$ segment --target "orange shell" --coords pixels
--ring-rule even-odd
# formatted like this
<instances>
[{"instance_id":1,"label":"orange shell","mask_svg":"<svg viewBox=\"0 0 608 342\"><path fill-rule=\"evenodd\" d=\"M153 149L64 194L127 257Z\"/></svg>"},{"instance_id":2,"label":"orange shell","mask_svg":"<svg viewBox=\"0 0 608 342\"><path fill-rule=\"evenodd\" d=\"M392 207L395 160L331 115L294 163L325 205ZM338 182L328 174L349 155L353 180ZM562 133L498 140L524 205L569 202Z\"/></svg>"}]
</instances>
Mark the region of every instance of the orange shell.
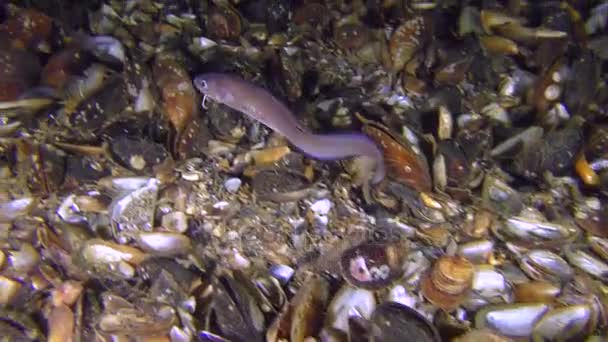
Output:
<instances>
[{"instance_id":1,"label":"orange shell","mask_svg":"<svg viewBox=\"0 0 608 342\"><path fill-rule=\"evenodd\" d=\"M394 31L390 39L389 49L394 71L400 71L415 54L422 44L422 39L425 28L425 21L423 16L418 16L406 21Z\"/></svg>"},{"instance_id":2,"label":"orange shell","mask_svg":"<svg viewBox=\"0 0 608 342\"><path fill-rule=\"evenodd\" d=\"M450 294L457 295L462 293L471 287L474 270L472 263L462 256L455 256L453 257L442 257L438 259L433 268L431 275L432 281L435 287L443 292Z\"/></svg>"},{"instance_id":3,"label":"orange shell","mask_svg":"<svg viewBox=\"0 0 608 342\"><path fill-rule=\"evenodd\" d=\"M429 302L445 311L450 312L456 309L465 299L467 294L465 293L458 295L453 295L445 293L437 289L434 285L432 280L430 276L428 276L422 280L421 285L422 294Z\"/></svg>"},{"instance_id":4,"label":"orange shell","mask_svg":"<svg viewBox=\"0 0 608 342\"><path fill-rule=\"evenodd\" d=\"M427 163L425 159L416 153L410 148L403 144L397 141L391 136L380 129L369 125L365 125L363 131L378 144L383 151L387 172L390 176L420 192L429 192L432 187L432 183Z\"/></svg>"}]
</instances>

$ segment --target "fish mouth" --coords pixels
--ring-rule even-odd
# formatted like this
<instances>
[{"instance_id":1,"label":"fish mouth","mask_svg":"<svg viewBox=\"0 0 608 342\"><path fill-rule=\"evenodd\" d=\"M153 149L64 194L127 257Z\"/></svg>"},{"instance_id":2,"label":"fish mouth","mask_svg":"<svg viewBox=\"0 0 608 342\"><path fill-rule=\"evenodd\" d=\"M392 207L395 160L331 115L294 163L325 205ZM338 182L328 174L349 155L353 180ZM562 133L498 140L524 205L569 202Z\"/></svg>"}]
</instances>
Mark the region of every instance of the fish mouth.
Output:
<instances>
[{"instance_id":1,"label":"fish mouth","mask_svg":"<svg viewBox=\"0 0 608 342\"><path fill-rule=\"evenodd\" d=\"M208 109L207 103L208 99L212 99L210 100L214 101L209 95L205 94L204 93L203 98L201 104L202 108L206 110Z\"/></svg>"}]
</instances>

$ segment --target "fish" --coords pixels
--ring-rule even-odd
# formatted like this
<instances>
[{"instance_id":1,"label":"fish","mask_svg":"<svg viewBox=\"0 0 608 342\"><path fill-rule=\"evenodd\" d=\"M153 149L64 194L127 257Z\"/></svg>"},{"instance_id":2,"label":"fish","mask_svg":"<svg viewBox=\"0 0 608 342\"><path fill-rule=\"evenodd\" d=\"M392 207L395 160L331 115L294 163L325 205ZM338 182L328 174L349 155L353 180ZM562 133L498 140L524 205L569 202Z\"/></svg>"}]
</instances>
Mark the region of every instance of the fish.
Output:
<instances>
[{"instance_id":1,"label":"fish","mask_svg":"<svg viewBox=\"0 0 608 342\"><path fill-rule=\"evenodd\" d=\"M265 89L235 75L223 73L205 73L195 77L193 81L194 85L204 95L203 104L208 99L218 102L243 113L258 121L283 136L298 149L312 158L322 160L333 160L359 156L368 158L375 162L375 173L370 181L374 184L379 184L384 178L386 173L383 154L380 148L365 134L356 132L350 133L315 134L301 124L288 107Z\"/></svg>"}]
</instances>

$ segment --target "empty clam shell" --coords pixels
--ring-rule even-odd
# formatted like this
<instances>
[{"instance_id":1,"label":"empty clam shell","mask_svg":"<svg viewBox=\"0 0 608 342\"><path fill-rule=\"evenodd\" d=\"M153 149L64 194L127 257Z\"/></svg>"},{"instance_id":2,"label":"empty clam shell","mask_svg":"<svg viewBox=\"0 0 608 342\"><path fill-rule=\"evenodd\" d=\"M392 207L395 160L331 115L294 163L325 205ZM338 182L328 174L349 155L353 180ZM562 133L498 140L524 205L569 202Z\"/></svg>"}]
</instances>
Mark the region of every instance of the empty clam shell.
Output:
<instances>
[{"instance_id":1,"label":"empty clam shell","mask_svg":"<svg viewBox=\"0 0 608 342\"><path fill-rule=\"evenodd\" d=\"M341 259L342 274L349 283L357 287L368 289L380 289L390 285L393 281L401 276L403 271L402 267L404 259L405 250L403 246L399 244L373 243L363 243L344 252Z\"/></svg>"}]
</instances>

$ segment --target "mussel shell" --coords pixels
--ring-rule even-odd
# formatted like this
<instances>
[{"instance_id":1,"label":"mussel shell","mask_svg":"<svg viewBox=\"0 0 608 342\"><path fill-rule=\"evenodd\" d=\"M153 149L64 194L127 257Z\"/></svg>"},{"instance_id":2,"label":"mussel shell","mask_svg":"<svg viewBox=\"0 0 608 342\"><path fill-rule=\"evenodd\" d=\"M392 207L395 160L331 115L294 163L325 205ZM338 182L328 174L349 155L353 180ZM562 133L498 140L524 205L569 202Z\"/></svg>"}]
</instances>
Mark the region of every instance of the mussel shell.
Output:
<instances>
[{"instance_id":1,"label":"mussel shell","mask_svg":"<svg viewBox=\"0 0 608 342\"><path fill-rule=\"evenodd\" d=\"M463 152L455 142L451 140L440 141L438 147L438 151L442 154L445 159L448 183L451 186L462 186L463 184L471 174L469 164Z\"/></svg>"},{"instance_id":2,"label":"mussel shell","mask_svg":"<svg viewBox=\"0 0 608 342\"><path fill-rule=\"evenodd\" d=\"M416 311L404 305L394 302L386 302L378 306L372 315L369 342L391 342L402 341L405 339L418 342L429 341L441 341L439 334L432 324L428 321Z\"/></svg>"},{"instance_id":3,"label":"mussel shell","mask_svg":"<svg viewBox=\"0 0 608 342\"><path fill-rule=\"evenodd\" d=\"M426 23L424 16L417 16L406 21L394 31L391 37L389 47L393 70L396 71L400 71L406 64L413 57L417 50L421 47L424 36Z\"/></svg>"},{"instance_id":4,"label":"mussel shell","mask_svg":"<svg viewBox=\"0 0 608 342\"><path fill-rule=\"evenodd\" d=\"M565 243L575 240L578 236L579 232L573 225L543 221L537 219L524 216L513 216L505 221L503 225L493 225L491 228L495 236L503 241L513 243L518 246L529 248L546 248L563 245Z\"/></svg>"},{"instance_id":5,"label":"mussel shell","mask_svg":"<svg viewBox=\"0 0 608 342\"><path fill-rule=\"evenodd\" d=\"M583 331L592 317L592 307L589 305L574 305L565 307L553 309L546 314L536 323L533 332L534 339L551 340L568 340L574 337L582 338Z\"/></svg>"},{"instance_id":6,"label":"mussel shell","mask_svg":"<svg viewBox=\"0 0 608 342\"><path fill-rule=\"evenodd\" d=\"M428 192L432 187L432 182L428 162L425 157L418 149L391 132L389 129L381 125L367 120L362 130L382 148L389 176L407 185L417 191L422 192Z\"/></svg>"},{"instance_id":7,"label":"mussel shell","mask_svg":"<svg viewBox=\"0 0 608 342\"><path fill-rule=\"evenodd\" d=\"M582 245L570 245L565 247L565 254L566 258L571 265L589 274L594 276L603 281L608 280L608 264L601 259L595 256L587 250Z\"/></svg>"},{"instance_id":8,"label":"mussel shell","mask_svg":"<svg viewBox=\"0 0 608 342\"><path fill-rule=\"evenodd\" d=\"M602 257L604 261L608 260L608 239L600 237L594 236L590 236L587 240L590 247L598 256Z\"/></svg>"},{"instance_id":9,"label":"mussel shell","mask_svg":"<svg viewBox=\"0 0 608 342\"><path fill-rule=\"evenodd\" d=\"M537 280L543 280L559 282L559 281L566 282L572 278L575 273L567 262L557 254L544 250L533 250L524 255L520 260L520 264L523 271L531 278Z\"/></svg>"},{"instance_id":10,"label":"mussel shell","mask_svg":"<svg viewBox=\"0 0 608 342\"><path fill-rule=\"evenodd\" d=\"M95 139L98 131L109 121L121 113L128 106L128 102L126 84L122 79L116 77L107 81L107 84L90 97L82 101L73 113L72 113L65 119L68 126L74 130L77 135L86 139Z\"/></svg>"},{"instance_id":11,"label":"mussel shell","mask_svg":"<svg viewBox=\"0 0 608 342\"><path fill-rule=\"evenodd\" d=\"M222 276L218 279L216 289L217 293L214 298L213 303L213 310L208 318L209 322L215 323L221 335L232 340L241 341L263 341L262 331L264 324L264 317L261 310L253 298L248 293L244 285L238 282L228 274Z\"/></svg>"},{"instance_id":12,"label":"mussel shell","mask_svg":"<svg viewBox=\"0 0 608 342\"><path fill-rule=\"evenodd\" d=\"M604 238L608 238L608 231L606 222L608 222L608 210L602 210L601 208L597 210L592 210L588 213L579 217L577 216L575 217L575 221L578 227L591 234L597 236ZM604 174L608 175L608 171Z\"/></svg>"},{"instance_id":13,"label":"mussel shell","mask_svg":"<svg viewBox=\"0 0 608 342\"><path fill-rule=\"evenodd\" d=\"M368 242L351 248L345 251L341 258L341 263L342 273L345 279L351 284L357 287L374 290L383 288L391 284L394 280L399 278L402 274L402 263L405 252L403 246L396 244L391 244Z\"/></svg>"},{"instance_id":14,"label":"mussel shell","mask_svg":"<svg viewBox=\"0 0 608 342\"><path fill-rule=\"evenodd\" d=\"M475 317L475 328L488 328L508 337L529 337L532 333L535 324L543 315L549 311L550 305L539 303L531 303L529 304L504 304L488 306L478 311Z\"/></svg>"},{"instance_id":15,"label":"mussel shell","mask_svg":"<svg viewBox=\"0 0 608 342\"><path fill-rule=\"evenodd\" d=\"M184 127L184 130L176 141L175 148L176 152L180 159L185 159L204 155L205 148L211 138L211 134L206 121L197 116Z\"/></svg>"},{"instance_id":16,"label":"mussel shell","mask_svg":"<svg viewBox=\"0 0 608 342\"><path fill-rule=\"evenodd\" d=\"M20 310L14 310L7 308L0 308L0 331L2 332L2 336L7 338L10 341L33 341L43 339L43 336L37 323L27 313Z\"/></svg>"},{"instance_id":17,"label":"mussel shell","mask_svg":"<svg viewBox=\"0 0 608 342\"><path fill-rule=\"evenodd\" d=\"M526 282L515 285L514 290L515 302L522 303L536 303L540 302L545 303L552 303L561 291L561 287L546 281L533 281L531 282Z\"/></svg>"},{"instance_id":18,"label":"mussel shell","mask_svg":"<svg viewBox=\"0 0 608 342\"><path fill-rule=\"evenodd\" d=\"M121 165L135 172L142 172L144 171L151 172L153 167L164 161L169 155L163 145L145 139L126 137L128 136L120 136L113 140L110 147L112 155L115 161Z\"/></svg>"}]
</instances>

